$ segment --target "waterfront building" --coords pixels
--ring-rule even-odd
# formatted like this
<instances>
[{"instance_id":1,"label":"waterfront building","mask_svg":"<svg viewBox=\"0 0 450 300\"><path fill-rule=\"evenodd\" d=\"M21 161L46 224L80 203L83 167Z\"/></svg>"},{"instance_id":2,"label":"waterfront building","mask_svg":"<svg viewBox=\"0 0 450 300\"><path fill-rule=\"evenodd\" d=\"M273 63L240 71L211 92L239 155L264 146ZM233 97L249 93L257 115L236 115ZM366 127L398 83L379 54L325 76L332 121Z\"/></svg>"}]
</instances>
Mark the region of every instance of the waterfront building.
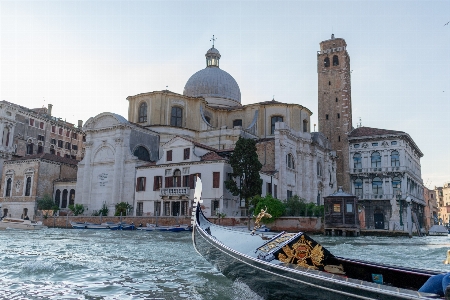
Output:
<instances>
[{"instance_id":1,"label":"waterfront building","mask_svg":"<svg viewBox=\"0 0 450 300\"><path fill-rule=\"evenodd\" d=\"M439 210L437 202L436 194L435 190L431 190L424 186L424 200L426 204L424 208L424 214L426 219L425 224L426 231L427 230L429 230L433 225L438 224L439 224L438 217Z\"/></svg>"},{"instance_id":2,"label":"waterfront building","mask_svg":"<svg viewBox=\"0 0 450 300\"><path fill-rule=\"evenodd\" d=\"M446 226L450 226L450 182L446 182L442 187L435 187L434 190L436 194L436 197L439 211L438 216L439 220L439 224Z\"/></svg>"},{"instance_id":3,"label":"waterfront building","mask_svg":"<svg viewBox=\"0 0 450 300\"><path fill-rule=\"evenodd\" d=\"M27 216L31 219L35 218L37 211L37 200L41 199L46 195L50 197L53 195L53 187L54 181L60 178L76 178L78 160L47 153L40 153L10 160L3 163L2 177L4 182L0 189L0 200L3 216L19 217L23 218ZM66 189L61 196L61 202L55 204L66 209L68 205L74 203L75 193L74 189Z\"/></svg>"},{"instance_id":4,"label":"waterfront building","mask_svg":"<svg viewBox=\"0 0 450 300\"><path fill-rule=\"evenodd\" d=\"M150 130L129 122L122 116L112 113L105 112L89 119L83 127L86 137L84 159L78 164L75 203L84 205L86 215L91 215L95 211L100 210L105 204L112 216L115 211L115 205L121 202L127 202L132 206L134 201L134 190L137 167L159 159L159 136Z\"/></svg>"},{"instance_id":5,"label":"waterfront building","mask_svg":"<svg viewBox=\"0 0 450 300\"><path fill-rule=\"evenodd\" d=\"M337 185L343 187L344 191L350 192L349 160L348 135L352 130L351 72L350 65L350 58L345 40L341 38L335 38L333 33L331 38L320 43L320 50L317 54L318 90L318 129L330 141L332 149L336 151L336 169Z\"/></svg>"},{"instance_id":6,"label":"waterfront building","mask_svg":"<svg viewBox=\"0 0 450 300\"><path fill-rule=\"evenodd\" d=\"M84 134L82 130L82 121L78 121L78 127L59 118L52 116L52 106L50 103L47 108L43 107L42 108L30 109L4 100L0 102L0 132L2 136L0 147L0 175L2 172L3 162L10 160L14 157L23 157L36 154L47 153L71 159L81 160L83 156L83 146Z\"/></svg>"},{"instance_id":7,"label":"waterfront building","mask_svg":"<svg viewBox=\"0 0 450 300\"><path fill-rule=\"evenodd\" d=\"M373 229L406 230L406 198L410 196L412 206L413 218L418 220L413 224L422 228L426 221L425 211L424 188L421 173L420 159L423 155L413 139L406 132L366 127L360 127L353 130L349 135L349 149L350 173L352 193L359 198L361 229Z\"/></svg>"}]
</instances>

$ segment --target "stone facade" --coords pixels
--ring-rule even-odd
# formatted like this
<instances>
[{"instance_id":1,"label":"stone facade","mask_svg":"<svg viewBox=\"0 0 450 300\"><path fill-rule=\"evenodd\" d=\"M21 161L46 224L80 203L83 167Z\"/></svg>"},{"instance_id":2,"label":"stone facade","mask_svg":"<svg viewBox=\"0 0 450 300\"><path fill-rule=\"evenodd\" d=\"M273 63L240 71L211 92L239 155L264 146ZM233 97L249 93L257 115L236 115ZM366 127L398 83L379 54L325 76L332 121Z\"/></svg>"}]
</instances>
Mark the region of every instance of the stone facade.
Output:
<instances>
[{"instance_id":1,"label":"stone facade","mask_svg":"<svg viewBox=\"0 0 450 300\"><path fill-rule=\"evenodd\" d=\"M3 182L0 191L0 203L2 204L3 216L20 217L28 216L30 219L35 218L37 208L36 201L47 195L51 197L53 194L53 185L55 180L62 177L75 177L77 170L77 161L72 159L60 157L52 154L42 153L43 154L32 155L14 160L4 162L3 175L2 173Z\"/></svg>"},{"instance_id":2,"label":"stone facade","mask_svg":"<svg viewBox=\"0 0 450 300\"><path fill-rule=\"evenodd\" d=\"M447 226L450 226L450 182L446 182L442 187L435 187L434 190L435 191L438 208L438 218L439 224Z\"/></svg>"},{"instance_id":3,"label":"stone facade","mask_svg":"<svg viewBox=\"0 0 450 300\"><path fill-rule=\"evenodd\" d=\"M424 200L426 204L424 208L426 221L425 222L425 226L428 231L434 224L439 224L438 218L439 210L437 202L436 194L436 190L431 190L425 187L424 188Z\"/></svg>"},{"instance_id":4,"label":"stone facade","mask_svg":"<svg viewBox=\"0 0 450 300\"><path fill-rule=\"evenodd\" d=\"M352 129L351 75L350 62L350 58L346 48L348 46L343 38L336 38L332 34L331 39L320 42L320 50L317 54L318 88L318 124L319 132L323 133L327 139L331 142L331 148L335 150L337 155L336 162L337 169L336 173L338 185L343 187L344 191L350 191L348 151L348 135Z\"/></svg>"},{"instance_id":5,"label":"stone facade","mask_svg":"<svg viewBox=\"0 0 450 300\"><path fill-rule=\"evenodd\" d=\"M359 199L361 214L361 229L378 229L401 230L406 231L406 198L411 197L412 212L416 214L420 227L424 227L426 220L425 211L424 188L421 173L420 157L424 156L411 137L405 132L365 127L360 127L353 130L349 136L349 156L352 193L356 195ZM393 212L398 205L398 218Z\"/></svg>"},{"instance_id":6,"label":"stone facade","mask_svg":"<svg viewBox=\"0 0 450 300\"><path fill-rule=\"evenodd\" d=\"M21 157L43 153L48 153L72 159L81 160L84 154L83 147L84 134L81 128L81 120L76 128L73 124L64 121L51 115L52 104L45 108L29 109L16 104L5 101L0 101L0 131L3 135L2 141L0 147L0 173L4 161L10 160L13 157Z\"/></svg>"},{"instance_id":7,"label":"stone facade","mask_svg":"<svg viewBox=\"0 0 450 300\"><path fill-rule=\"evenodd\" d=\"M134 187L136 167L158 159L159 138L156 133L131 123L121 116L111 113L102 113L88 120L83 128L86 135L86 141L85 145L86 151L84 158L79 164L77 177L75 203L85 205L85 214L89 215L102 208L103 204L107 206L110 214L114 215L116 203L127 202L131 205L134 201Z\"/></svg>"}]
</instances>

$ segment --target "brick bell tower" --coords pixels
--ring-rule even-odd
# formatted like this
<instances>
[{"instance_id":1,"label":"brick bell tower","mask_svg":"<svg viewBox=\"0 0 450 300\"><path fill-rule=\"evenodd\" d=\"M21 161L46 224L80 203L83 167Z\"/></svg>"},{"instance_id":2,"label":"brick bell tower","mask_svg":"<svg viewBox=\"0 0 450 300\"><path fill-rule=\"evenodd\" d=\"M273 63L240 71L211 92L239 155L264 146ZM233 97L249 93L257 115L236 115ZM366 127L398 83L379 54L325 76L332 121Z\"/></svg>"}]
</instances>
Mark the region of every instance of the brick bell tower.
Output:
<instances>
[{"instance_id":1,"label":"brick bell tower","mask_svg":"<svg viewBox=\"0 0 450 300\"><path fill-rule=\"evenodd\" d=\"M324 134L331 143L332 147L336 152L337 156L336 164L337 168L336 173L337 185L342 186L345 191L351 192L349 169L349 150L348 135L352 129L351 83L350 57L346 49L347 44L343 38L335 38L333 33L331 39L320 42L320 50L317 54L318 88L318 131Z\"/></svg>"}]
</instances>

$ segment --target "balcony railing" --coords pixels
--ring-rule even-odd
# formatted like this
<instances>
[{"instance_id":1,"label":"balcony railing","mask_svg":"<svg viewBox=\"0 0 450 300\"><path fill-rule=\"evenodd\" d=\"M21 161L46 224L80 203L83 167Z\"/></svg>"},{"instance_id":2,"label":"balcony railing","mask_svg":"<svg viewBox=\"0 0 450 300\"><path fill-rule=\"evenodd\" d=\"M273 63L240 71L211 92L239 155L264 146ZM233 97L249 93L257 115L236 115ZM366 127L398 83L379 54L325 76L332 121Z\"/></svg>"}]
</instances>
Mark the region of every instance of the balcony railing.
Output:
<instances>
[{"instance_id":1,"label":"balcony railing","mask_svg":"<svg viewBox=\"0 0 450 300\"><path fill-rule=\"evenodd\" d=\"M367 168L352 168L350 169L350 173L354 174L357 173L366 173L385 172L402 172L407 170L407 167L403 166L398 166L394 167L387 167Z\"/></svg>"},{"instance_id":2,"label":"balcony railing","mask_svg":"<svg viewBox=\"0 0 450 300\"><path fill-rule=\"evenodd\" d=\"M174 187L170 188L164 188L160 189L160 196L189 196L190 194L190 188L188 187Z\"/></svg>"}]
</instances>

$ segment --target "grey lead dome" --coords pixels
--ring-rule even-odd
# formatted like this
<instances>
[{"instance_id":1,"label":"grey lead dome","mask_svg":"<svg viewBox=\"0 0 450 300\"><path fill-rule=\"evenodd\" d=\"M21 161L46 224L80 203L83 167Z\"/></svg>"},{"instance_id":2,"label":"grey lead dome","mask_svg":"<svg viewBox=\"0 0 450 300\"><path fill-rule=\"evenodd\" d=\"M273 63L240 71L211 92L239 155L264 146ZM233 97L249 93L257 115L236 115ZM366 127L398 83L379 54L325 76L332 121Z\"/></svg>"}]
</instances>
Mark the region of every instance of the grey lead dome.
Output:
<instances>
[{"instance_id":1,"label":"grey lead dome","mask_svg":"<svg viewBox=\"0 0 450 300\"><path fill-rule=\"evenodd\" d=\"M229 99L241 103L241 96L240 89L235 79L228 73L219 68L219 60L221 56L218 50L214 48L209 49L206 55L207 67L197 72L190 77L184 88L183 95L194 97L198 97L201 96L205 98L213 97L218 98Z\"/></svg>"}]
</instances>

